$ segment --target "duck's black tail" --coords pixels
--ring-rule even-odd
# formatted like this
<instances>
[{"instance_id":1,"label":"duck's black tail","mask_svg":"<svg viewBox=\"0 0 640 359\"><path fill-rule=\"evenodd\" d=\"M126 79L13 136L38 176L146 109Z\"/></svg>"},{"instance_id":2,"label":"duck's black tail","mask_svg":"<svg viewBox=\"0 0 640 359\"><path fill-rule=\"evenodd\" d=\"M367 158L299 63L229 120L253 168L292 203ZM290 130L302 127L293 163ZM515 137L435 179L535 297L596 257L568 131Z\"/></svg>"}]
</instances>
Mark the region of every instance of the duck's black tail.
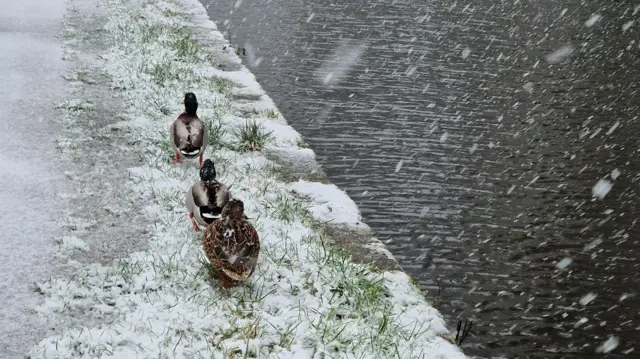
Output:
<instances>
[{"instance_id":1,"label":"duck's black tail","mask_svg":"<svg viewBox=\"0 0 640 359\"><path fill-rule=\"evenodd\" d=\"M200 155L201 147L197 147L190 144L186 146L180 149L180 152L182 156L189 158L194 158Z\"/></svg>"}]
</instances>

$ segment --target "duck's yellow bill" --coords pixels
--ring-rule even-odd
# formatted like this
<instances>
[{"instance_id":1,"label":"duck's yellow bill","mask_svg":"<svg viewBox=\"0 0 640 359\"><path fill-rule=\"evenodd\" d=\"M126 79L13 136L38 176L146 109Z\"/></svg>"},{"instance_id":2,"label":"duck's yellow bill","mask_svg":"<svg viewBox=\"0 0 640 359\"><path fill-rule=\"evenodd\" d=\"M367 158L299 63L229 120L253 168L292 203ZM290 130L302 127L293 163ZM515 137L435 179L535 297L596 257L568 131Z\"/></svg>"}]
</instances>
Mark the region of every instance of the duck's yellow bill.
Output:
<instances>
[{"instance_id":1,"label":"duck's yellow bill","mask_svg":"<svg viewBox=\"0 0 640 359\"><path fill-rule=\"evenodd\" d=\"M184 100L182 100L181 99L180 104L184 104Z\"/></svg>"}]
</instances>

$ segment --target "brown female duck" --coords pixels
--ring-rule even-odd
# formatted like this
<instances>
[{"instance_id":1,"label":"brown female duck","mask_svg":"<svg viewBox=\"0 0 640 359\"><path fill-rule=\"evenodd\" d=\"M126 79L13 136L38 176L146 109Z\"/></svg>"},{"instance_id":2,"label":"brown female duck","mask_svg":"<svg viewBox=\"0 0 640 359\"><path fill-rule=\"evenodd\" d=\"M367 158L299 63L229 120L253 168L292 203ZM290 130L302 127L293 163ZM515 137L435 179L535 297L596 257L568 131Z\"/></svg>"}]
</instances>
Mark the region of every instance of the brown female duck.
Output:
<instances>
[{"instance_id":1,"label":"brown female duck","mask_svg":"<svg viewBox=\"0 0 640 359\"><path fill-rule=\"evenodd\" d=\"M243 202L237 199L231 199L222 211L221 217L205 228L203 236L203 249L217 275L221 285L225 288L229 287L235 282L244 281L252 275L257 264L260 247L260 243L257 231L246 219Z\"/></svg>"}]
</instances>

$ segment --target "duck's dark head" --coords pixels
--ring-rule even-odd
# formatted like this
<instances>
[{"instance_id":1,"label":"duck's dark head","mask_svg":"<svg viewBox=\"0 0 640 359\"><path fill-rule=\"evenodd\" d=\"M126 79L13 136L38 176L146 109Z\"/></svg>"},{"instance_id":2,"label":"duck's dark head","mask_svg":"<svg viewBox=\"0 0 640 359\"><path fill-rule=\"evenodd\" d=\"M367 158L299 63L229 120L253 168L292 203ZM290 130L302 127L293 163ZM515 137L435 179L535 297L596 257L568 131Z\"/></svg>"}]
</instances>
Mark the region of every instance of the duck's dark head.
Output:
<instances>
[{"instance_id":1,"label":"duck's dark head","mask_svg":"<svg viewBox=\"0 0 640 359\"><path fill-rule=\"evenodd\" d=\"M200 180L204 182L213 181L216 179L216 172L214 162L210 159L206 159L204 162L199 174L200 176Z\"/></svg>"},{"instance_id":2,"label":"duck's dark head","mask_svg":"<svg viewBox=\"0 0 640 359\"><path fill-rule=\"evenodd\" d=\"M226 217L228 216L234 219L242 219L244 212L244 204L241 200L237 199L231 199L225 206L222 211L221 216Z\"/></svg>"},{"instance_id":3,"label":"duck's dark head","mask_svg":"<svg viewBox=\"0 0 640 359\"><path fill-rule=\"evenodd\" d=\"M186 93L184 98L181 102L185 107L185 111L187 114L194 115L196 114L198 108L198 104L197 99L195 94L191 92L187 93Z\"/></svg>"}]
</instances>

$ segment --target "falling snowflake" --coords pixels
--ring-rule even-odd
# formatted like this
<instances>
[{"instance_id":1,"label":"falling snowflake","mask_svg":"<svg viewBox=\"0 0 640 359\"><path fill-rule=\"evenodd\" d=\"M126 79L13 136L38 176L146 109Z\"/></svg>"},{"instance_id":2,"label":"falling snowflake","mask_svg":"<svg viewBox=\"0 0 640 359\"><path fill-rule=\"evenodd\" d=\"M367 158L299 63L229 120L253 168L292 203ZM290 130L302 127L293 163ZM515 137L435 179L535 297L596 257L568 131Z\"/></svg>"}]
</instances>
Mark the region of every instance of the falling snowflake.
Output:
<instances>
[{"instance_id":1,"label":"falling snowflake","mask_svg":"<svg viewBox=\"0 0 640 359\"><path fill-rule=\"evenodd\" d=\"M308 23L315 17L315 13L312 12L309 16L306 21Z\"/></svg>"},{"instance_id":2,"label":"falling snowflake","mask_svg":"<svg viewBox=\"0 0 640 359\"><path fill-rule=\"evenodd\" d=\"M586 27L590 27L594 25L598 21L602 18L602 16L598 14L595 14L591 16L584 24Z\"/></svg>"},{"instance_id":3,"label":"falling snowflake","mask_svg":"<svg viewBox=\"0 0 640 359\"><path fill-rule=\"evenodd\" d=\"M589 321L588 318L583 317L574 324L574 328L576 328L582 325L583 324L587 323Z\"/></svg>"},{"instance_id":4,"label":"falling snowflake","mask_svg":"<svg viewBox=\"0 0 640 359\"><path fill-rule=\"evenodd\" d=\"M610 352L617 348L619 346L620 342L619 338L615 336L610 336L603 344L599 346L596 350L598 353L603 353L605 354Z\"/></svg>"},{"instance_id":5,"label":"falling snowflake","mask_svg":"<svg viewBox=\"0 0 640 359\"><path fill-rule=\"evenodd\" d=\"M570 44L568 44L559 48L548 55L546 57L547 62L552 63L556 63L562 61L572 54L574 50L574 46Z\"/></svg>"},{"instance_id":6,"label":"falling snowflake","mask_svg":"<svg viewBox=\"0 0 640 359\"><path fill-rule=\"evenodd\" d=\"M476 143L475 142L469 150L469 153L472 154L478 149L478 144Z\"/></svg>"},{"instance_id":7,"label":"falling snowflake","mask_svg":"<svg viewBox=\"0 0 640 359\"><path fill-rule=\"evenodd\" d=\"M467 46L462 52L461 56L462 56L463 59L466 59L471 53L471 48L470 50Z\"/></svg>"},{"instance_id":8,"label":"falling snowflake","mask_svg":"<svg viewBox=\"0 0 640 359\"><path fill-rule=\"evenodd\" d=\"M600 179L592 189L592 192L593 196L599 199L602 199L609 193L613 186L613 183L609 181L604 179Z\"/></svg>"},{"instance_id":9,"label":"falling snowflake","mask_svg":"<svg viewBox=\"0 0 640 359\"><path fill-rule=\"evenodd\" d=\"M400 160L397 164L395 168L395 173L398 173L402 167L403 165L403 160Z\"/></svg>"},{"instance_id":10,"label":"falling snowflake","mask_svg":"<svg viewBox=\"0 0 640 359\"><path fill-rule=\"evenodd\" d=\"M566 257L556 263L556 267L561 270L563 270L567 268L572 262L573 260L570 258Z\"/></svg>"},{"instance_id":11,"label":"falling snowflake","mask_svg":"<svg viewBox=\"0 0 640 359\"><path fill-rule=\"evenodd\" d=\"M588 251L593 249L595 248L603 242L602 239L596 239L592 241L584 246L584 251Z\"/></svg>"},{"instance_id":12,"label":"falling snowflake","mask_svg":"<svg viewBox=\"0 0 640 359\"><path fill-rule=\"evenodd\" d=\"M613 180L615 180L619 177L621 173L618 169L614 169L611 173L610 175Z\"/></svg>"},{"instance_id":13,"label":"falling snowflake","mask_svg":"<svg viewBox=\"0 0 640 359\"><path fill-rule=\"evenodd\" d=\"M417 66L411 66L405 71L405 75L407 76L411 76L414 75L417 69Z\"/></svg>"},{"instance_id":14,"label":"falling snowflake","mask_svg":"<svg viewBox=\"0 0 640 359\"><path fill-rule=\"evenodd\" d=\"M439 140L442 143L446 141L449 135L448 132L444 132L441 136Z\"/></svg>"},{"instance_id":15,"label":"falling snowflake","mask_svg":"<svg viewBox=\"0 0 640 359\"><path fill-rule=\"evenodd\" d=\"M588 304L592 301L597 297L597 294L590 292L581 297L580 301L578 302L583 306Z\"/></svg>"},{"instance_id":16,"label":"falling snowflake","mask_svg":"<svg viewBox=\"0 0 640 359\"><path fill-rule=\"evenodd\" d=\"M527 83L523 85L523 89L528 92L533 94L534 84L533 82L527 82Z\"/></svg>"},{"instance_id":17,"label":"falling snowflake","mask_svg":"<svg viewBox=\"0 0 640 359\"><path fill-rule=\"evenodd\" d=\"M623 32L627 31L634 23L634 20L630 21L624 24L622 27Z\"/></svg>"},{"instance_id":18,"label":"falling snowflake","mask_svg":"<svg viewBox=\"0 0 640 359\"><path fill-rule=\"evenodd\" d=\"M423 218L430 210L430 208L425 206L426 207L423 207L420 213L420 217Z\"/></svg>"},{"instance_id":19,"label":"falling snowflake","mask_svg":"<svg viewBox=\"0 0 640 359\"><path fill-rule=\"evenodd\" d=\"M615 131L620 124L620 123L619 119L618 121L616 121L613 126L612 124L612 127L608 130L606 134L609 135Z\"/></svg>"},{"instance_id":20,"label":"falling snowflake","mask_svg":"<svg viewBox=\"0 0 640 359\"><path fill-rule=\"evenodd\" d=\"M315 76L317 80L328 86L338 84L353 67L357 64L367 48L365 43L347 40L343 40L329 57L315 72Z\"/></svg>"}]
</instances>

